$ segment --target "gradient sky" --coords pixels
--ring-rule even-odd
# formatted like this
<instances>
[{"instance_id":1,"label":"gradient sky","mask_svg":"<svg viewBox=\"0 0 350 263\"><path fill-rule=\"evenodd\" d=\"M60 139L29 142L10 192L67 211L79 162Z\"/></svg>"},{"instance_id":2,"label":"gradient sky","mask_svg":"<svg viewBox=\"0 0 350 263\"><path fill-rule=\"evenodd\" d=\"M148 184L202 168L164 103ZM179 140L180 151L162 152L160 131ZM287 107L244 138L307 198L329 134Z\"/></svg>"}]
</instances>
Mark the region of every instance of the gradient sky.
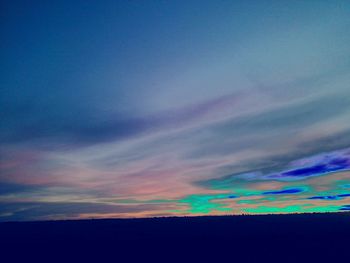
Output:
<instances>
[{"instance_id":1,"label":"gradient sky","mask_svg":"<svg viewBox=\"0 0 350 263\"><path fill-rule=\"evenodd\" d=\"M313 212L350 211L350 1L79 1L1 1L0 14L0 80L0 221L126 217Z\"/></svg>"}]
</instances>

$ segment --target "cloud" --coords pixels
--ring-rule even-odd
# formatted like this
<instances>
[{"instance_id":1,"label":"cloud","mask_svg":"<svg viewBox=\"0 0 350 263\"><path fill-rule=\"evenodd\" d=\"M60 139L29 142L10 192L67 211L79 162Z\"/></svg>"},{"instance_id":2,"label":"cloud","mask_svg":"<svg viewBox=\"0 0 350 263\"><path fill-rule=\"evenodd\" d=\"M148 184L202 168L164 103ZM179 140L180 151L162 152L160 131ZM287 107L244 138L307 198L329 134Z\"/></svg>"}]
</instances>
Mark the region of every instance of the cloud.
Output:
<instances>
[{"instance_id":1,"label":"cloud","mask_svg":"<svg viewBox=\"0 0 350 263\"><path fill-rule=\"evenodd\" d=\"M32 192L37 190L41 188L40 186L32 185L17 184L13 183L8 183L0 182L0 199L2 195L11 194L21 193L26 192Z\"/></svg>"},{"instance_id":2,"label":"cloud","mask_svg":"<svg viewBox=\"0 0 350 263\"><path fill-rule=\"evenodd\" d=\"M157 205L150 204L118 205L111 205L95 203L76 203L72 202L62 203L45 202L23 203L17 202L19 203L1 203L0 205L2 209L2 216L0 216L0 221L5 221L42 220L53 219L62 217L75 219L84 218L95 217L92 215L101 215L99 216L114 214L115 217L121 217L125 214L139 213L151 211L155 212L165 210L167 209L166 204L155 204Z\"/></svg>"},{"instance_id":3,"label":"cloud","mask_svg":"<svg viewBox=\"0 0 350 263\"><path fill-rule=\"evenodd\" d=\"M238 99L243 99L242 94L234 94L213 99L194 105L189 105L187 107L142 117L129 117L117 116L117 118L112 118L101 120L87 121L84 119L74 119L68 118L63 121L62 119L50 119L46 118L41 121L33 121L15 128L3 126L1 139L3 143L9 143L42 140L47 144L53 143L54 144L60 143L81 146L104 142L115 141L142 135L149 133L156 132L162 129L178 128L186 124L197 121L206 116L222 110L228 107L234 107Z\"/></svg>"},{"instance_id":4,"label":"cloud","mask_svg":"<svg viewBox=\"0 0 350 263\"><path fill-rule=\"evenodd\" d=\"M325 210L338 211L339 205L344 205L348 182L344 175L349 168L349 156L340 150L350 148L349 35L348 5L320 4L293 3L287 8L282 4L248 6L240 4L227 5L203 4L195 17L185 10L198 9L198 5L175 5L171 8L156 4L135 8L127 3L86 7L82 16L80 7L69 5L73 15L62 18L55 8L66 9L66 3L19 10L13 5L5 15L2 68L0 144L0 208L6 208L3 217L18 219L81 217L171 215L175 213L189 214L193 211L210 213L241 212L246 208L253 212L280 211L287 212ZM332 207L323 199L306 199L312 196L337 196L337 205ZM238 198L214 198L223 195ZM304 191L291 194L298 189Z\"/></svg>"}]
</instances>

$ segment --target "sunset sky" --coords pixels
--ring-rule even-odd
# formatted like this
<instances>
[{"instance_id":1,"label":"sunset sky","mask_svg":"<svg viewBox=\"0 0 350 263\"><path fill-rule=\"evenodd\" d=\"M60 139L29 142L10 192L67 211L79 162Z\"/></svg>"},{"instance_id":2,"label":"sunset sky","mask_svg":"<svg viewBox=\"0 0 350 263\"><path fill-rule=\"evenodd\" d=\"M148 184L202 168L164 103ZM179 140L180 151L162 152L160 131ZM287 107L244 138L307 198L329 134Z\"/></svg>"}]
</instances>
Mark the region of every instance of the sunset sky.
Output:
<instances>
[{"instance_id":1,"label":"sunset sky","mask_svg":"<svg viewBox=\"0 0 350 263\"><path fill-rule=\"evenodd\" d=\"M96 218L111 218L169 216L348 211L350 205L350 1L344 1L110 1L25 1L7 0L0 3L0 67L0 221Z\"/></svg>"}]
</instances>

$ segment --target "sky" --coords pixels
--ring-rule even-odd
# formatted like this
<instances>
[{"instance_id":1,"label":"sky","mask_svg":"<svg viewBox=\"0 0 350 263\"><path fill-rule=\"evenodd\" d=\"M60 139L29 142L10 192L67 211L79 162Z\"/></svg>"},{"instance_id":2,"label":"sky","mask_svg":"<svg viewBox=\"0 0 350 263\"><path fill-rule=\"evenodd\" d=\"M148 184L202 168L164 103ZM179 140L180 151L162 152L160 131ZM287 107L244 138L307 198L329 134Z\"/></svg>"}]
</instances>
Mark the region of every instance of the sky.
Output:
<instances>
[{"instance_id":1,"label":"sky","mask_svg":"<svg viewBox=\"0 0 350 263\"><path fill-rule=\"evenodd\" d=\"M1 1L0 14L0 179L0 221L20 221L101 218L118 218L320 212L342 212L350 209L350 1L180 1L12 1Z\"/></svg>"}]
</instances>

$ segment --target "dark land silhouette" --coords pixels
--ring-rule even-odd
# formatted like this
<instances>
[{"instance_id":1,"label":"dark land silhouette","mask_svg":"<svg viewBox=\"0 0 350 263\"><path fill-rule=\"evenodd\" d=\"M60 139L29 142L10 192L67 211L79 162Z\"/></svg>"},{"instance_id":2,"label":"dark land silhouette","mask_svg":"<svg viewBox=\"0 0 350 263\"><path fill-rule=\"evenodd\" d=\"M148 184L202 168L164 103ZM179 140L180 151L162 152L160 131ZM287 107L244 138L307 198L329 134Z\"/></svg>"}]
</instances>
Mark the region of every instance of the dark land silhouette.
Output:
<instances>
[{"instance_id":1,"label":"dark land silhouette","mask_svg":"<svg viewBox=\"0 0 350 263\"><path fill-rule=\"evenodd\" d=\"M244 216L216 216L127 219L74 220L62 221L18 222L10 222L0 223L0 227L2 258L10 258L10 262L34 262L38 261L51 262L84 262L88 261L101 262L350 262L350 212L338 213L304 214Z\"/></svg>"}]
</instances>

